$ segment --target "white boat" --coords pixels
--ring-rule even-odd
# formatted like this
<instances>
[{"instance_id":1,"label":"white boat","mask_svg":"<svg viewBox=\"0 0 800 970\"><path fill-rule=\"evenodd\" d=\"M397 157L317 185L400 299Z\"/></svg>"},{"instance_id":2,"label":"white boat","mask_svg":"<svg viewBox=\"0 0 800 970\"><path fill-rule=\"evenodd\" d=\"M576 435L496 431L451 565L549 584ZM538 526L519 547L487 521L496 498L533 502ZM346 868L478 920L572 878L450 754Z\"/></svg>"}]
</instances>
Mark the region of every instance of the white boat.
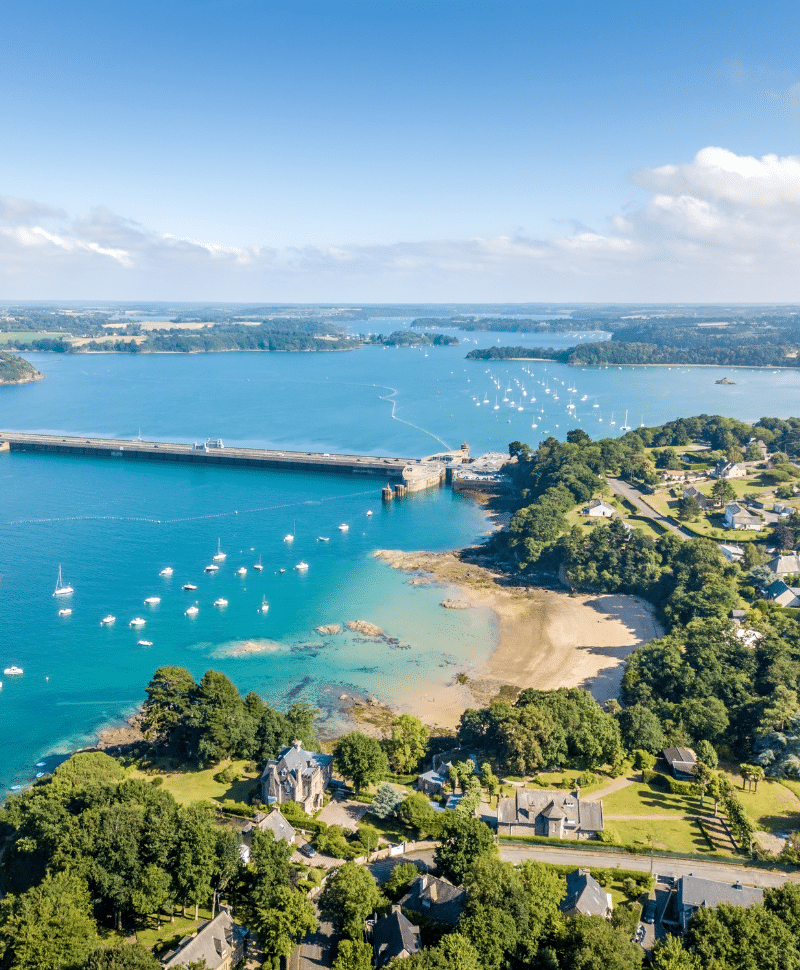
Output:
<instances>
[{"instance_id":1,"label":"white boat","mask_svg":"<svg viewBox=\"0 0 800 970\"><path fill-rule=\"evenodd\" d=\"M150 647L153 645L152 641L142 639L137 641L137 645L145 647Z\"/></svg>"},{"instance_id":2,"label":"white boat","mask_svg":"<svg viewBox=\"0 0 800 970\"><path fill-rule=\"evenodd\" d=\"M228 600L224 598L219 598L215 600L213 605L217 607L226 607L228 604Z\"/></svg>"},{"instance_id":3,"label":"white boat","mask_svg":"<svg viewBox=\"0 0 800 970\"><path fill-rule=\"evenodd\" d=\"M183 585L182 589L184 590L193 591L197 589L197 588L196 584L195 584L188 583Z\"/></svg>"},{"instance_id":4,"label":"white boat","mask_svg":"<svg viewBox=\"0 0 800 970\"><path fill-rule=\"evenodd\" d=\"M112 625L115 621L115 616L109 614L100 621L100 625Z\"/></svg>"},{"instance_id":5,"label":"white boat","mask_svg":"<svg viewBox=\"0 0 800 970\"><path fill-rule=\"evenodd\" d=\"M211 563L204 568L204 572L214 572L218 571L220 567L214 563Z\"/></svg>"},{"instance_id":6,"label":"white boat","mask_svg":"<svg viewBox=\"0 0 800 970\"><path fill-rule=\"evenodd\" d=\"M303 572L307 571L309 567L308 564L303 561L299 562L294 568L299 571Z\"/></svg>"},{"instance_id":7,"label":"white boat","mask_svg":"<svg viewBox=\"0 0 800 970\"><path fill-rule=\"evenodd\" d=\"M320 542L330 542L329 537L322 536L318 536L317 541Z\"/></svg>"},{"instance_id":8,"label":"white boat","mask_svg":"<svg viewBox=\"0 0 800 970\"><path fill-rule=\"evenodd\" d=\"M15 676L22 675L24 672L22 668L12 665L13 666L4 669L3 674L10 676Z\"/></svg>"},{"instance_id":9,"label":"white boat","mask_svg":"<svg viewBox=\"0 0 800 970\"><path fill-rule=\"evenodd\" d=\"M190 616L194 616L199 613L199 609L196 605L192 605L185 611L185 615Z\"/></svg>"},{"instance_id":10,"label":"white boat","mask_svg":"<svg viewBox=\"0 0 800 970\"><path fill-rule=\"evenodd\" d=\"M236 572L237 575L241 576L245 576L248 570L244 567L240 567Z\"/></svg>"},{"instance_id":11,"label":"white boat","mask_svg":"<svg viewBox=\"0 0 800 970\"><path fill-rule=\"evenodd\" d=\"M282 574L286 572L286 570L285 568L281 568L277 571Z\"/></svg>"},{"instance_id":12,"label":"white boat","mask_svg":"<svg viewBox=\"0 0 800 970\"><path fill-rule=\"evenodd\" d=\"M52 594L54 597L68 595L74 593L73 587L64 584L62 577L62 569L60 564L59 566L57 584L54 593Z\"/></svg>"},{"instance_id":13,"label":"white boat","mask_svg":"<svg viewBox=\"0 0 800 970\"><path fill-rule=\"evenodd\" d=\"M140 617L136 617L129 622L129 626L138 628L139 627L143 627L146 623L145 619Z\"/></svg>"},{"instance_id":14,"label":"white boat","mask_svg":"<svg viewBox=\"0 0 800 970\"><path fill-rule=\"evenodd\" d=\"M161 598L157 596L151 596L144 599L144 604L149 605L156 605L161 602Z\"/></svg>"},{"instance_id":15,"label":"white boat","mask_svg":"<svg viewBox=\"0 0 800 970\"><path fill-rule=\"evenodd\" d=\"M172 576L174 571L172 567L164 567L158 574L163 577L168 577Z\"/></svg>"},{"instance_id":16,"label":"white boat","mask_svg":"<svg viewBox=\"0 0 800 970\"><path fill-rule=\"evenodd\" d=\"M593 404L593 408L599 408L599 404L600 403L596 402Z\"/></svg>"},{"instance_id":17,"label":"white boat","mask_svg":"<svg viewBox=\"0 0 800 970\"><path fill-rule=\"evenodd\" d=\"M220 562L226 560L226 554L221 551L221 543L218 537L218 550L216 554L212 557L214 562Z\"/></svg>"},{"instance_id":18,"label":"white boat","mask_svg":"<svg viewBox=\"0 0 800 970\"><path fill-rule=\"evenodd\" d=\"M339 531L346 532L349 530L349 525L345 523L343 523L338 526Z\"/></svg>"},{"instance_id":19,"label":"white boat","mask_svg":"<svg viewBox=\"0 0 800 970\"><path fill-rule=\"evenodd\" d=\"M294 535L292 534L287 534L286 536L285 534L283 541L289 543L293 542L294 540Z\"/></svg>"},{"instance_id":20,"label":"white boat","mask_svg":"<svg viewBox=\"0 0 800 970\"><path fill-rule=\"evenodd\" d=\"M254 569L258 571L262 571L263 569L262 558L260 555L258 563L254 564Z\"/></svg>"},{"instance_id":21,"label":"white boat","mask_svg":"<svg viewBox=\"0 0 800 970\"><path fill-rule=\"evenodd\" d=\"M371 517L373 515L373 511L371 510L367 510L366 515L367 517Z\"/></svg>"},{"instance_id":22,"label":"white boat","mask_svg":"<svg viewBox=\"0 0 800 970\"><path fill-rule=\"evenodd\" d=\"M624 423L620 426L620 430L626 432L631 430L631 428L628 424L628 411L626 410Z\"/></svg>"},{"instance_id":23,"label":"white boat","mask_svg":"<svg viewBox=\"0 0 800 970\"><path fill-rule=\"evenodd\" d=\"M58 614L60 616L70 616L72 613L72 609L70 608L59 609Z\"/></svg>"},{"instance_id":24,"label":"white boat","mask_svg":"<svg viewBox=\"0 0 800 970\"><path fill-rule=\"evenodd\" d=\"M269 605L265 597L262 597L262 603L258 611L262 613L266 613L269 609Z\"/></svg>"},{"instance_id":25,"label":"white boat","mask_svg":"<svg viewBox=\"0 0 800 970\"><path fill-rule=\"evenodd\" d=\"M497 397L496 395L495 404L493 408L495 410L499 410L499 405L497 402Z\"/></svg>"}]
</instances>

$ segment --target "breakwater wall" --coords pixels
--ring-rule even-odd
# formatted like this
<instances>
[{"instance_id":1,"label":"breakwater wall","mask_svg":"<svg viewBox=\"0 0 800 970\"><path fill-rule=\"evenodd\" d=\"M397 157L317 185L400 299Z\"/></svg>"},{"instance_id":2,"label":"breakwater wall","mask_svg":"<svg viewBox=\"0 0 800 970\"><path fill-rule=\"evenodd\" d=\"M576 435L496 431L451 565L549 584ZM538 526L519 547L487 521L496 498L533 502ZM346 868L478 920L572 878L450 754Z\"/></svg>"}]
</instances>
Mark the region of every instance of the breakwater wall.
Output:
<instances>
[{"instance_id":1,"label":"breakwater wall","mask_svg":"<svg viewBox=\"0 0 800 970\"><path fill-rule=\"evenodd\" d=\"M290 471L319 472L327 474L360 475L403 481L403 470L419 463L416 459L358 455L327 454L230 447L218 441L210 440L202 444L191 444L65 436L30 434L0 431L0 450L8 449L13 452L31 452L78 457L106 458L110 460L180 462L203 465L221 465Z\"/></svg>"}]
</instances>

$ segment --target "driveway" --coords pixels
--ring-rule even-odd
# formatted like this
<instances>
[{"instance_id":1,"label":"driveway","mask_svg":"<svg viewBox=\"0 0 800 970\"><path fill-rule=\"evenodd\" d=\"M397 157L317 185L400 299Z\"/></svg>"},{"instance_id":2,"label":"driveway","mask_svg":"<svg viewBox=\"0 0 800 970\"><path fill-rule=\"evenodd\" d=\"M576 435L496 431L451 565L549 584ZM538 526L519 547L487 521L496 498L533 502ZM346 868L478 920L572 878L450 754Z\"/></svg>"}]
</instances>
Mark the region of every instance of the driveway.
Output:
<instances>
[{"instance_id":1,"label":"driveway","mask_svg":"<svg viewBox=\"0 0 800 970\"><path fill-rule=\"evenodd\" d=\"M287 970L318 970L318 968L328 968L332 966L334 943L334 932L333 923L320 921L317 931L307 936L295 949L287 962Z\"/></svg>"},{"instance_id":2,"label":"driveway","mask_svg":"<svg viewBox=\"0 0 800 970\"><path fill-rule=\"evenodd\" d=\"M338 825L345 829L353 831L357 830L357 824L369 810L369 805L353 800L335 798L321 810L318 819L329 825Z\"/></svg>"}]
</instances>

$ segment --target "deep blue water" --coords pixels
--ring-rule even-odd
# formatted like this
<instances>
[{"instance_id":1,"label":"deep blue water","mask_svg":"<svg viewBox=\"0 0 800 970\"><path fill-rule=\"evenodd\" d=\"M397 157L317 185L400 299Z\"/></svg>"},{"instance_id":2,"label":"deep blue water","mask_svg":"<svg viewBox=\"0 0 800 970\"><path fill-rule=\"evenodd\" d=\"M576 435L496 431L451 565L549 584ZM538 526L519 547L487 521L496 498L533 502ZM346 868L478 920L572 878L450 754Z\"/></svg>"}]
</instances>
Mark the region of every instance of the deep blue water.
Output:
<instances>
[{"instance_id":1,"label":"deep blue water","mask_svg":"<svg viewBox=\"0 0 800 970\"><path fill-rule=\"evenodd\" d=\"M0 459L0 669L14 663L25 669L23 678L4 677L0 696L0 790L32 778L34 763L90 742L96 731L135 708L154 669L166 663L186 666L198 677L211 666L230 675L242 691L253 689L282 704L298 693L335 715L339 693L357 690L391 700L432 679L446 679L492 650L493 622L485 613L441 610L442 590L409 585L406 577L372 558L375 548L446 549L473 542L488 526L475 504L444 489L382 507L379 481L222 468L203 469L3 453ZM28 356L47 376L43 382L0 390L0 428L135 437L189 441L218 436L228 443L307 450L417 456L468 442L474 451L505 450L510 439L536 442L549 433L561 437L578 423L594 437L620 432L626 413L632 427L707 411L745 419L798 413L800 375L796 371L640 368L577 370L550 363L464 361L469 344L451 348L364 350L335 354L285 354ZM348 635L323 638L313 632L318 624L368 619L410 648L401 650ZM70 618L58 617L53 591L59 562L75 591ZM478 345L530 342L522 335L475 334ZM204 574L219 538L228 557L218 575ZM575 341L572 335L547 336L546 343L565 347ZM171 582L157 576L165 564L176 569ZM127 625L136 615L148 621L140 632ZM195 599L201 611L192 620L183 613ZM111 629L99 626L107 612L118 618ZM150 594L163 597L156 608L142 605ZM302 559L310 564L305 576L291 568ZM218 596L230 600L225 611L211 605ZM192 595L179 588L189 580L199 586ZM736 386L713 384L724 372ZM251 568L260 554L265 568L260 575ZM271 604L267 615L257 612L264 596ZM282 540L295 529L297 538L290 548ZM249 570L243 579L233 575L241 564Z\"/></svg>"}]
</instances>

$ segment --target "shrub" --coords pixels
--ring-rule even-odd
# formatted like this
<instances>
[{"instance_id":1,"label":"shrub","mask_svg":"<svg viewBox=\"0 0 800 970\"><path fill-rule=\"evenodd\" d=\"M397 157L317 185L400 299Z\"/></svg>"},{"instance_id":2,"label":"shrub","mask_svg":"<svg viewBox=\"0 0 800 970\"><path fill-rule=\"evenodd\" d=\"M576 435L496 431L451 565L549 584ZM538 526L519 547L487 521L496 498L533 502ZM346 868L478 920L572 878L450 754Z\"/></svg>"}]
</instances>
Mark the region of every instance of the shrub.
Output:
<instances>
[{"instance_id":1,"label":"shrub","mask_svg":"<svg viewBox=\"0 0 800 970\"><path fill-rule=\"evenodd\" d=\"M151 786L156 787L160 787L164 782L163 776L157 776L150 781Z\"/></svg>"}]
</instances>

